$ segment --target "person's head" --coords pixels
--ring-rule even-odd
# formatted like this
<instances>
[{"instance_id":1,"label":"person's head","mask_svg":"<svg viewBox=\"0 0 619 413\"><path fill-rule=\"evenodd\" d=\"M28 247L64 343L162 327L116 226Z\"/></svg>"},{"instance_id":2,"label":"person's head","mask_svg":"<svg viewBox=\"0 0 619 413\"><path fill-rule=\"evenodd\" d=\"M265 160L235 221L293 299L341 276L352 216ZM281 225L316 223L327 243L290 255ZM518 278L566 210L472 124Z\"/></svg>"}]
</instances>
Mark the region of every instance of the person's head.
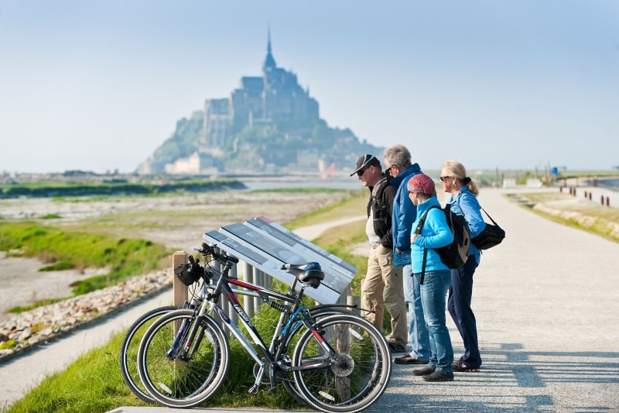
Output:
<instances>
[{"instance_id":1,"label":"person's head","mask_svg":"<svg viewBox=\"0 0 619 413\"><path fill-rule=\"evenodd\" d=\"M440 179L445 192L456 194L461 188L465 186L476 196L479 194L478 186L467 176L466 168L460 163L452 160L448 160L443 165L440 175Z\"/></svg>"},{"instance_id":2,"label":"person's head","mask_svg":"<svg viewBox=\"0 0 619 413\"><path fill-rule=\"evenodd\" d=\"M422 173L411 176L407 184L407 190L410 198L414 205L417 205L435 196L436 190L434 181L428 176Z\"/></svg>"},{"instance_id":3,"label":"person's head","mask_svg":"<svg viewBox=\"0 0 619 413\"><path fill-rule=\"evenodd\" d=\"M375 186L382 177L382 170L380 162L375 156L370 154L367 154L360 157L356 163L356 170L349 176L357 175L359 179L365 187L371 187Z\"/></svg>"},{"instance_id":4,"label":"person's head","mask_svg":"<svg viewBox=\"0 0 619 413\"><path fill-rule=\"evenodd\" d=\"M384 152L384 156L386 172L395 177L404 171L408 167L411 165L411 155L409 151L405 146L399 144L388 148Z\"/></svg>"}]
</instances>

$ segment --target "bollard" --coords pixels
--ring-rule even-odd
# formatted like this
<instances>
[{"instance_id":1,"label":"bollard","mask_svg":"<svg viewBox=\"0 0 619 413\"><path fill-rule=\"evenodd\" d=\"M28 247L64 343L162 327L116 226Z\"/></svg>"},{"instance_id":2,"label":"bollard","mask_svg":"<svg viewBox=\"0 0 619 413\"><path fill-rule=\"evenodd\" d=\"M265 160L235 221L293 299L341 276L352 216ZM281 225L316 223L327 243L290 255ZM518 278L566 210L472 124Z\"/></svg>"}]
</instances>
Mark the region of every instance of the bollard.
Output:
<instances>
[{"instance_id":1,"label":"bollard","mask_svg":"<svg viewBox=\"0 0 619 413\"><path fill-rule=\"evenodd\" d=\"M591 202L592 198L592 194L593 193L589 192L589 197L588 198Z\"/></svg>"},{"instance_id":2,"label":"bollard","mask_svg":"<svg viewBox=\"0 0 619 413\"><path fill-rule=\"evenodd\" d=\"M174 270L172 275L173 279L172 281L173 285L173 305L177 307L181 307L188 299L188 290L187 286L180 281L175 275ZM185 251L178 251L173 254L173 259L172 267L173 265L173 270L178 267L178 266L186 264L188 255Z\"/></svg>"},{"instance_id":3,"label":"bollard","mask_svg":"<svg viewBox=\"0 0 619 413\"><path fill-rule=\"evenodd\" d=\"M561 186L559 188L561 194L563 191L563 186Z\"/></svg>"},{"instance_id":4,"label":"bollard","mask_svg":"<svg viewBox=\"0 0 619 413\"><path fill-rule=\"evenodd\" d=\"M606 198L606 206L609 207L610 207L610 200L608 196Z\"/></svg>"},{"instance_id":5,"label":"bollard","mask_svg":"<svg viewBox=\"0 0 619 413\"><path fill-rule=\"evenodd\" d=\"M601 195L601 205L604 206L604 203L605 199L604 195Z\"/></svg>"}]
</instances>

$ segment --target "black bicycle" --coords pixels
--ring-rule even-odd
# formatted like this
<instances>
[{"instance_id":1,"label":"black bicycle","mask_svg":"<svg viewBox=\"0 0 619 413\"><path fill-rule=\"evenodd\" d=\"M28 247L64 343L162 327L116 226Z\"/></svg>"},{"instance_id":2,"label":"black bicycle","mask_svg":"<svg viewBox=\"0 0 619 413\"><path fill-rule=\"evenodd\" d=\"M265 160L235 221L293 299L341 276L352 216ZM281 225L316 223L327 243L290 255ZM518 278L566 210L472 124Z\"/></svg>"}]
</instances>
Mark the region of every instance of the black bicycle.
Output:
<instances>
[{"instance_id":1,"label":"black bicycle","mask_svg":"<svg viewBox=\"0 0 619 413\"><path fill-rule=\"evenodd\" d=\"M229 345L221 327L210 314L217 314L222 326L235 336L256 363L255 382L249 392L256 394L261 384L268 383L270 393L274 391L278 382L282 382L288 391L298 392L309 406L327 412L353 412L366 409L382 395L389 381L391 373L391 361L386 341L380 332L365 319L340 309L336 314L318 317L321 307L310 309L302 303L305 287L317 288L325 277L318 263L284 266L295 278L287 295L230 277L228 272L239 259L216 252L215 246L203 245L199 252L221 264L223 269L215 285L203 284L201 305L197 308L171 311L163 315L148 328L140 344L138 355L139 375L145 388L156 401L171 407L193 407L207 400L215 394L225 379L230 363ZM267 346L243 309L230 284L236 285L256 294L266 303L281 312L271 343ZM255 344L255 348L219 304L222 295L229 300ZM294 342L292 357L287 353ZM295 288L299 281L301 285L298 293Z\"/></svg>"}]
</instances>

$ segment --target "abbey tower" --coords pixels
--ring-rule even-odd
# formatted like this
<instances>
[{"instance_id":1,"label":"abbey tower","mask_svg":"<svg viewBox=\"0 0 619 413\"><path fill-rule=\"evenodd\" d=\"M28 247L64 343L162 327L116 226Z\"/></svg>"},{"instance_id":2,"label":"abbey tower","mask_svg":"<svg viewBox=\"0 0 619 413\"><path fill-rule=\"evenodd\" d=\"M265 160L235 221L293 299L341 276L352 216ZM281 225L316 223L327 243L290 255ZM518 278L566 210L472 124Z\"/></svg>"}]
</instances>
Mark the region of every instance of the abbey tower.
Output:
<instances>
[{"instance_id":1,"label":"abbey tower","mask_svg":"<svg viewBox=\"0 0 619 413\"><path fill-rule=\"evenodd\" d=\"M229 144L228 139L235 133L247 126L272 123L284 123L288 122L300 125L306 124L313 125L319 120L319 104L315 99L309 96L309 92L300 86L295 74L277 66L272 53L270 33L269 31L267 46L267 54L262 67L262 77L242 77L238 88L232 91L228 98L214 99L207 99L205 104L203 129L205 133L207 147L213 148L221 148Z\"/></svg>"}]
</instances>

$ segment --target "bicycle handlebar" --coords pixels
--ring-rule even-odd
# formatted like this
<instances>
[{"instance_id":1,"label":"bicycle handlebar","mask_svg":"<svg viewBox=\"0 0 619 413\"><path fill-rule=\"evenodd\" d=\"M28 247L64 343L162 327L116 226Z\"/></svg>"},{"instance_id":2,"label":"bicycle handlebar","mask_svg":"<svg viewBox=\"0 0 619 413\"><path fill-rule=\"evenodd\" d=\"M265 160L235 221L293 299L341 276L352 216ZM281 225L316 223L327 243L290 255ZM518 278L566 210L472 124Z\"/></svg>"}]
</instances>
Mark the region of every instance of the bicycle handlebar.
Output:
<instances>
[{"instance_id":1,"label":"bicycle handlebar","mask_svg":"<svg viewBox=\"0 0 619 413\"><path fill-rule=\"evenodd\" d=\"M235 264L239 262L238 258L224 254L221 254L215 251L216 245L210 246L206 243L202 243L202 249L197 249L201 254L206 255L210 254L217 260L223 264L227 264L229 262Z\"/></svg>"}]
</instances>

